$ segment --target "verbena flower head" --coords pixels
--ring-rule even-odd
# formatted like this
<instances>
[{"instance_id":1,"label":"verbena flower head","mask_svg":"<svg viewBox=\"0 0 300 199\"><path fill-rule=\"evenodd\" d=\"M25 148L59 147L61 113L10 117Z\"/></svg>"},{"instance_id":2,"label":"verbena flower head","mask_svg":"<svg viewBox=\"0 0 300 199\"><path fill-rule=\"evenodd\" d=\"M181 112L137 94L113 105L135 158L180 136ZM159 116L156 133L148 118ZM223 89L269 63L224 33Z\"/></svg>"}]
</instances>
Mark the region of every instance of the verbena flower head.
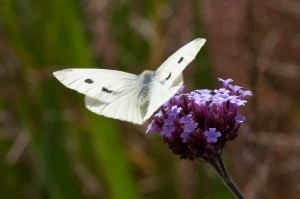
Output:
<instances>
[{"instance_id":1,"label":"verbena flower head","mask_svg":"<svg viewBox=\"0 0 300 199\"><path fill-rule=\"evenodd\" d=\"M239 107L244 106L246 103L245 97L253 95L251 91L245 91L239 86L229 84L234 80L228 79L224 80L219 78L218 80L222 83L222 87L213 91L208 89L196 90L190 93L184 94L183 91L183 87L180 89L178 94L174 96L162 106L160 107L160 111L152 117L152 121L148 128L147 132L151 131L155 131L165 140L172 152L178 155L183 159L200 159L207 160L220 153L228 140L233 140L238 134L239 127L245 120L245 116L238 114Z\"/></svg>"}]
</instances>

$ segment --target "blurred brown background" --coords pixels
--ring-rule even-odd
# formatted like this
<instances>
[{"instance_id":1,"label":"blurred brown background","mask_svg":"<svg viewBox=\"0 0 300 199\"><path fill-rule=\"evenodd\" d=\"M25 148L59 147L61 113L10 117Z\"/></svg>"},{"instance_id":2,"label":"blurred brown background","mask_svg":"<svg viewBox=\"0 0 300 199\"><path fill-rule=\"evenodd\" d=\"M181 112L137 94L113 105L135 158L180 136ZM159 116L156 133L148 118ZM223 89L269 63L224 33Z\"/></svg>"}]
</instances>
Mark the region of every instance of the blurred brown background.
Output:
<instances>
[{"instance_id":1,"label":"blurred brown background","mask_svg":"<svg viewBox=\"0 0 300 199\"><path fill-rule=\"evenodd\" d=\"M254 93L246 107L241 110L248 120L242 125L238 138L228 144L223 153L228 168L234 180L247 198L298 198L300 194L300 102L300 0L211 0L167 1L79 0L75 1L67 0L40 1L36 0L6 0L0 2L0 148L1 165L0 198L185 198L233 198L209 166L198 162L180 161L172 154L157 135L144 133L147 126L137 126L101 117L87 111L84 107L81 95L64 87L56 81L52 75L53 71L71 67L96 67L120 70L137 74L146 69L154 70L170 55L181 46L197 37L205 37L207 42L195 60L184 71L185 83L188 91L198 88L214 88L218 85L216 81L217 77L234 79L235 83Z\"/></svg>"}]
</instances>

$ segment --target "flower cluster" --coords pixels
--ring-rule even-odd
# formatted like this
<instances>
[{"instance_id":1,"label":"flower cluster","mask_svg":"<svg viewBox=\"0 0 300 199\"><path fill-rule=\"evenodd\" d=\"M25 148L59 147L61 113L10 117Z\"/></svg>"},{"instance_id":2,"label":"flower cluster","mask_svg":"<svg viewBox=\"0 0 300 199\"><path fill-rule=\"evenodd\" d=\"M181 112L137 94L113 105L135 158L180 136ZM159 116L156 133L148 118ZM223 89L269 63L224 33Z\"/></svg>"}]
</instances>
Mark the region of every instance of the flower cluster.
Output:
<instances>
[{"instance_id":1,"label":"flower cluster","mask_svg":"<svg viewBox=\"0 0 300 199\"><path fill-rule=\"evenodd\" d=\"M160 107L160 111L152 117L152 121L148 128L147 132L154 131L158 133L165 140L172 152L178 155L183 159L200 159L207 160L219 153L220 153L225 144L228 140L232 140L237 136L241 123L245 122L245 117L237 113L239 107L245 105L246 101L244 97L252 95L252 92L243 90L240 86L229 84L234 80L228 79L224 80L220 78L218 80L222 82L222 88L217 89L212 91L207 89L196 90L190 93L184 94L183 91L183 87L178 91L178 95L173 96L170 100Z\"/></svg>"}]
</instances>

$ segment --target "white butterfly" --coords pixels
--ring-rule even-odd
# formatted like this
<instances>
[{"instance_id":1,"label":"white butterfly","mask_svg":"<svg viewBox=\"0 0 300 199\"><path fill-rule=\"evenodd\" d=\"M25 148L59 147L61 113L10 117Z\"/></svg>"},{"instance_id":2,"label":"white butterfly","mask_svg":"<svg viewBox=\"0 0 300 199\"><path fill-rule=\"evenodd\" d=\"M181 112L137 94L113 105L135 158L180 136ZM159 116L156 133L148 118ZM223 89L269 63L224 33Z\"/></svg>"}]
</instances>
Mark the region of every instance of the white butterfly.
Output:
<instances>
[{"instance_id":1,"label":"white butterfly","mask_svg":"<svg viewBox=\"0 0 300 199\"><path fill-rule=\"evenodd\" d=\"M100 69L66 69L54 72L54 76L63 84L67 87L75 90L81 93L85 94L85 106L91 111L104 116L130 122L137 124L142 124L163 104L176 93L183 83L182 72L185 68L195 57L205 42L205 39L197 38L184 46L177 51L171 56L155 71L151 71L147 70L138 75L128 73L114 70Z\"/></svg>"}]
</instances>

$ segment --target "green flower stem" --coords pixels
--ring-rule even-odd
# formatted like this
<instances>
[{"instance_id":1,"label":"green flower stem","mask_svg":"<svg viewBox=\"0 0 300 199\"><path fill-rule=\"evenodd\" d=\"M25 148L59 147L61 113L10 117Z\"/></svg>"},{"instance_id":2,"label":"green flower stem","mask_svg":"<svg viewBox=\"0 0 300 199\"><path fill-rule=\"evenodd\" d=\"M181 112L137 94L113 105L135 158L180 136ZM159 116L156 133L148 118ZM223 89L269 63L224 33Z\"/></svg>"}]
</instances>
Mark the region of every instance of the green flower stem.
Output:
<instances>
[{"instance_id":1,"label":"green flower stem","mask_svg":"<svg viewBox=\"0 0 300 199\"><path fill-rule=\"evenodd\" d=\"M213 158L209 160L209 162L215 169L221 178L222 180L232 192L235 196L238 199L245 199L245 198L241 192L235 184L232 179L229 175L223 162L222 158L220 154L218 154Z\"/></svg>"}]
</instances>

